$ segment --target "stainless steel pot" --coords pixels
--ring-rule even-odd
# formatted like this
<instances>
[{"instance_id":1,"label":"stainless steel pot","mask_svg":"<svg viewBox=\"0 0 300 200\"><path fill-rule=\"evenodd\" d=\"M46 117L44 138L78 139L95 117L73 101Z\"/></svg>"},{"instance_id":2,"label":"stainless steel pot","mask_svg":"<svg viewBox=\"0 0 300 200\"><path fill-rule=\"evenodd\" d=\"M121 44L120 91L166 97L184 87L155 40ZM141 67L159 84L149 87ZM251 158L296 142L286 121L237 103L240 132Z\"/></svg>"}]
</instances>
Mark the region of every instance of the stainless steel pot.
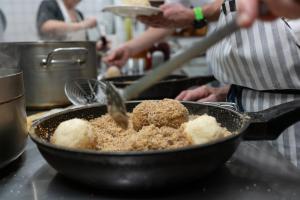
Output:
<instances>
[{"instance_id":1,"label":"stainless steel pot","mask_svg":"<svg viewBox=\"0 0 300 200\"><path fill-rule=\"evenodd\" d=\"M21 72L8 75L0 76L0 86L1 90L0 97L0 168L8 164L20 156L23 151L26 144L27 134L27 129L25 103L24 93L23 76Z\"/></svg>"},{"instance_id":2,"label":"stainless steel pot","mask_svg":"<svg viewBox=\"0 0 300 200\"><path fill-rule=\"evenodd\" d=\"M26 95L26 104L28 108L37 109L45 109L62 106L70 104L64 93L64 86L66 81L70 79L81 78L97 78L96 46L94 42L34 42L32 43L13 43L19 48L20 58L19 66L23 69Z\"/></svg>"}]
</instances>

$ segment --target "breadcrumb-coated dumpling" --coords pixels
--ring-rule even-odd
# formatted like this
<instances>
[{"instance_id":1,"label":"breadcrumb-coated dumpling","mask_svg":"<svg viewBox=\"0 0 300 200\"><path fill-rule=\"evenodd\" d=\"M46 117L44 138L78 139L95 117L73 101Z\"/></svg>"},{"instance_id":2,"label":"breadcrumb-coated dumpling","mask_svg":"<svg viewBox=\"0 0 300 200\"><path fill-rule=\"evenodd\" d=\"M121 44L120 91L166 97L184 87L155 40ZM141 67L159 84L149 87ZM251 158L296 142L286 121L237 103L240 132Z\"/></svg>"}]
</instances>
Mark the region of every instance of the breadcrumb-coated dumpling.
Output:
<instances>
[{"instance_id":1,"label":"breadcrumb-coated dumpling","mask_svg":"<svg viewBox=\"0 0 300 200\"><path fill-rule=\"evenodd\" d=\"M195 119L188 122L184 125L184 131L192 140L194 144L202 144L221 138L225 137L231 133L227 130L227 129L220 126L216 120L216 118L205 114L205 115L200 116Z\"/></svg>"},{"instance_id":2,"label":"breadcrumb-coated dumpling","mask_svg":"<svg viewBox=\"0 0 300 200\"><path fill-rule=\"evenodd\" d=\"M165 126L174 128L178 128L184 123L188 121L189 115L188 111L179 101L170 99L166 99L158 101L144 101L135 107L132 113L132 117L133 125L134 129L138 131L144 127L144 126L153 125L157 127L161 127Z\"/></svg>"},{"instance_id":3,"label":"breadcrumb-coated dumpling","mask_svg":"<svg viewBox=\"0 0 300 200\"><path fill-rule=\"evenodd\" d=\"M148 116L152 109L156 106L156 102L154 101L143 101L143 102L137 105L134 109L132 113L132 118L133 128L137 131L141 129L142 129L142 127L150 125L148 120Z\"/></svg>"},{"instance_id":4,"label":"breadcrumb-coated dumpling","mask_svg":"<svg viewBox=\"0 0 300 200\"><path fill-rule=\"evenodd\" d=\"M61 123L60 124L55 131L52 137L51 138L51 143L61 146L70 148L85 149L91 149L95 147L95 135L93 129L93 128L90 123L90 122L80 119L75 118L75 119L68 120Z\"/></svg>"}]
</instances>

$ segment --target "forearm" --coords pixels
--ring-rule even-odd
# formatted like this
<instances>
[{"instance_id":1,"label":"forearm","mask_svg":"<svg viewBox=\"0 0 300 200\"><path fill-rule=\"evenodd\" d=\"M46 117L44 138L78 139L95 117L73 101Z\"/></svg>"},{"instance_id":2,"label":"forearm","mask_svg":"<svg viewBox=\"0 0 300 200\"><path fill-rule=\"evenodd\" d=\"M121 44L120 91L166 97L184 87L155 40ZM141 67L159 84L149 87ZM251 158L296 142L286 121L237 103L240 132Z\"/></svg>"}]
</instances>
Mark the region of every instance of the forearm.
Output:
<instances>
[{"instance_id":1,"label":"forearm","mask_svg":"<svg viewBox=\"0 0 300 200\"><path fill-rule=\"evenodd\" d=\"M174 30L172 29L151 28L150 28L143 33L139 36L131 40L124 44L127 48L130 48L132 56L138 54L138 53L150 48L153 44L161 40L162 40L169 35L173 33Z\"/></svg>"},{"instance_id":2,"label":"forearm","mask_svg":"<svg viewBox=\"0 0 300 200\"><path fill-rule=\"evenodd\" d=\"M41 28L41 32L48 34L64 34L70 32L78 31L84 29L84 28L83 24L79 23L67 23L62 21L54 20L49 20L43 24Z\"/></svg>"},{"instance_id":3,"label":"forearm","mask_svg":"<svg viewBox=\"0 0 300 200\"><path fill-rule=\"evenodd\" d=\"M201 7L203 15L208 22L212 22L218 20L220 13L221 3L222 5L223 0L216 0L212 3L206 4ZM187 9L187 7L184 11L184 17L181 17L185 19L183 24L183 22L181 22L181 24L182 26L187 28L189 27L193 27L194 25L194 21L196 17L195 18L195 13L193 9ZM175 23L177 22L176 16L180 16L180 12L174 16L168 16L172 19L174 19ZM166 14L169 11L165 11ZM172 14L174 15L174 13ZM179 18L180 20L180 17Z\"/></svg>"},{"instance_id":4,"label":"forearm","mask_svg":"<svg viewBox=\"0 0 300 200\"><path fill-rule=\"evenodd\" d=\"M202 8L204 16L209 22L212 22L218 20L220 13L221 7L223 0L215 0L214 3L204 5Z\"/></svg>"}]
</instances>

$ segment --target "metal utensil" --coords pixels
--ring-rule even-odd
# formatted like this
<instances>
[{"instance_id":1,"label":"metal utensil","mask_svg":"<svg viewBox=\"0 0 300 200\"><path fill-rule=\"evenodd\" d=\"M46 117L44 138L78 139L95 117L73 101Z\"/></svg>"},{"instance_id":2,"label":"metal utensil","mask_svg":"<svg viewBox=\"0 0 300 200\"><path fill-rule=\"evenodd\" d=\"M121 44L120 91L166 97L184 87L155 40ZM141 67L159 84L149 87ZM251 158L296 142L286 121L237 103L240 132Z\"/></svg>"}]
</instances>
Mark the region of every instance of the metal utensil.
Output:
<instances>
[{"instance_id":1,"label":"metal utensil","mask_svg":"<svg viewBox=\"0 0 300 200\"><path fill-rule=\"evenodd\" d=\"M157 82L161 80L172 72L179 68L186 62L206 52L206 50L239 29L239 28L234 17L228 24L220 28L208 36L204 39L196 43L167 62L158 67L144 77L139 80L135 83L129 86L124 89L122 95L116 91L115 87L110 84L106 88L108 111L113 118L119 125L123 127L127 127L128 123L128 117L126 114L126 109L124 101L132 99L138 96L142 92L150 87Z\"/></svg>"},{"instance_id":2,"label":"metal utensil","mask_svg":"<svg viewBox=\"0 0 300 200\"><path fill-rule=\"evenodd\" d=\"M84 105L96 103L100 103L105 104L106 102L106 94L105 96L106 85L102 82L98 81L94 79L75 79L77 80L73 80L66 82L65 87L65 93L68 99L75 105Z\"/></svg>"},{"instance_id":3,"label":"metal utensil","mask_svg":"<svg viewBox=\"0 0 300 200\"><path fill-rule=\"evenodd\" d=\"M25 94L23 79L23 72L15 72L10 68L5 68L3 67L0 71L0 86L1 90L0 97L0 113L1 117L0 124L0 169L18 158L22 153L26 145L27 137L26 116L25 101L24 92Z\"/></svg>"},{"instance_id":4,"label":"metal utensil","mask_svg":"<svg viewBox=\"0 0 300 200\"><path fill-rule=\"evenodd\" d=\"M44 42L15 42L1 43L1 47L3 46L9 49L16 49L11 53L17 52L19 59L15 59L16 65L21 66L24 76L26 105L29 109L36 110L43 110L58 107L65 107L71 104L66 97L64 92L64 88L66 81L76 78L82 78L93 79L97 77L96 46L96 42L81 41L83 42L70 42L54 41Z\"/></svg>"}]
</instances>

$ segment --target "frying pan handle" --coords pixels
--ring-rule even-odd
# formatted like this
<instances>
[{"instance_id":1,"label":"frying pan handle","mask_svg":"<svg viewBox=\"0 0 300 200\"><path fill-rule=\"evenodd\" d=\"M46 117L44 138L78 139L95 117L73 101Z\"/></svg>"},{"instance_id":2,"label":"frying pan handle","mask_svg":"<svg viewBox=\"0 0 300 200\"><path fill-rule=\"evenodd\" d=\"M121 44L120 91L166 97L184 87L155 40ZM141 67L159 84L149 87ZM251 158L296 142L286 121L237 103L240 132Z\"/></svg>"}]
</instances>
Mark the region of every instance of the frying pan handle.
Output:
<instances>
[{"instance_id":1,"label":"frying pan handle","mask_svg":"<svg viewBox=\"0 0 300 200\"><path fill-rule=\"evenodd\" d=\"M300 100L298 100L276 106L260 112L251 113L247 113L250 117L250 124L245 133L244 138L246 140L273 140L277 139L280 134L287 128L295 123L300 120Z\"/></svg>"}]
</instances>

